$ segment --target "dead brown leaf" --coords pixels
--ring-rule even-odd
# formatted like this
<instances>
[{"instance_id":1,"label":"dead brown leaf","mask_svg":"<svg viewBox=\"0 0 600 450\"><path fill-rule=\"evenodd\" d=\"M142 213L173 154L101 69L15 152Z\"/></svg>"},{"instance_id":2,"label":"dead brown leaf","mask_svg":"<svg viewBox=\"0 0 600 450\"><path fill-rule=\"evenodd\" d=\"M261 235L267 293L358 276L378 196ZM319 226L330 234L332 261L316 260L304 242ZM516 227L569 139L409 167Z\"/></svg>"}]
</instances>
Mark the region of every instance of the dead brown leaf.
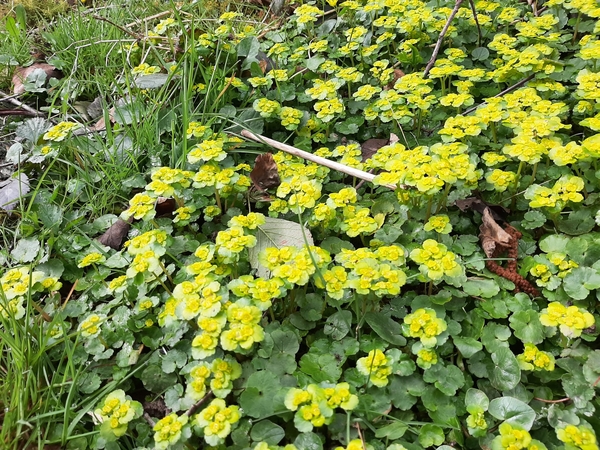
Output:
<instances>
[{"instance_id":1,"label":"dead brown leaf","mask_svg":"<svg viewBox=\"0 0 600 450\"><path fill-rule=\"evenodd\" d=\"M497 245L504 247L510 247L512 239L511 235L504 230L494 219L490 208L486 207L483 212L483 222L480 228L480 234L479 236L483 250L488 258L492 258Z\"/></svg>"},{"instance_id":2,"label":"dead brown leaf","mask_svg":"<svg viewBox=\"0 0 600 450\"><path fill-rule=\"evenodd\" d=\"M391 140L387 139L378 139L375 138L366 140L361 146L362 161L365 161L370 158L375 154L376 154L379 149L389 144Z\"/></svg>"},{"instance_id":3,"label":"dead brown leaf","mask_svg":"<svg viewBox=\"0 0 600 450\"><path fill-rule=\"evenodd\" d=\"M13 85L13 94L21 94L25 92L24 82L30 74L31 74L36 70L42 70L46 73L47 79L54 78L59 79L63 76L62 72L55 67L46 63L35 63L27 67L18 67L15 71L12 81Z\"/></svg>"},{"instance_id":4,"label":"dead brown leaf","mask_svg":"<svg viewBox=\"0 0 600 450\"><path fill-rule=\"evenodd\" d=\"M454 204L463 212L465 212L468 210L473 210L478 212L482 214L486 208L489 208L493 217L495 221L504 221L504 217L511 211L499 205L490 205L485 202L477 197L470 197L465 199L460 200L456 200Z\"/></svg>"},{"instance_id":5,"label":"dead brown leaf","mask_svg":"<svg viewBox=\"0 0 600 450\"><path fill-rule=\"evenodd\" d=\"M265 153L258 156L255 161L255 165L250 174L250 177L257 191L263 192L268 189L278 187L281 182L276 163L271 153Z\"/></svg>"},{"instance_id":6,"label":"dead brown leaf","mask_svg":"<svg viewBox=\"0 0 600 450\"><path fill-rule=\"evenodd\" d=\"M131 226L132 217L129 221L125 221L119 218L104 234L97 238L98 242L102 244L112 248L116 250L120 250L123 242L128 233Z\"/></svg>"},{"instance_id":7,"label":"dead brown leaf","mask_svg":"<svg viewBox=\"0 0 600 450\"><path fill-rule=\"evenodd\" d=\"M394 86L398 79L402 78L405 74L402 70L398 69L394 69L393 77L391 81L385 86L384 90L389 90L394 88Z\"/></svg>"}]
</instances>

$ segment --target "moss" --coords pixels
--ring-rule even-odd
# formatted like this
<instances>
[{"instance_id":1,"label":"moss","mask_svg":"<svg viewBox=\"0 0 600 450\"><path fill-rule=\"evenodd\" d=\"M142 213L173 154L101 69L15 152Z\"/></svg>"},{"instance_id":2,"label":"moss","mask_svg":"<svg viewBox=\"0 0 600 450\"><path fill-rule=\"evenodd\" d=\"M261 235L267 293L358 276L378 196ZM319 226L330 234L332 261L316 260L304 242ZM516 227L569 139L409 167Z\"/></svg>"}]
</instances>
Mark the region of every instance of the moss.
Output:
<instances>
[{"instance_id":1,"label":"moss","mask_svg":"<svg viewBox=\"0 0 600 450\"><path fill-rule=\"evenodd\" d=\"M40 18L47 19L65 11L69 8L69 1L65 0L9 0L4 4L0 4L0 17L5 17L14 13L14 8L18 5L22 5L27 13L28 20L34 21Z\"/></svg>"}]
</instances>

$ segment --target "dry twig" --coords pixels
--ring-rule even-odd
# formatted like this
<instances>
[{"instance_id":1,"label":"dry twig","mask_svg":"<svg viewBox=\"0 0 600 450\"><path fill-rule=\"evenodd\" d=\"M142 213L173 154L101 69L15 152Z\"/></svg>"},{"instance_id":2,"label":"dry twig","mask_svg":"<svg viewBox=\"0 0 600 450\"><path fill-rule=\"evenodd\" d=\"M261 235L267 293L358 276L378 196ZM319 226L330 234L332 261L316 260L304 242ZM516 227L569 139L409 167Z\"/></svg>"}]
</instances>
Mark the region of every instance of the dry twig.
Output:
<instances>
[{"instance_id":1,"label":"dry twig","mask_svg":"<svg viewBox=\"0 0 600 450\"><path fill-rule=\"evenodd\" d=\"M30 115L36 117L43 117L47 115L34 109L22 102L18 100L13 96L9 96L1 90L0 92L0 100L9 102L16 106L21 108L25 111Z\"/></svg>"},{"instance_id":2,"label":"dry twig","mask_svg":"<svg viewBox=\"0 0 600 450\"><path fill-rule=\"evenodd\" d=\"M247 130L243 130L241 133L242 136L253 141L266 144L274 148L332 169L366 181L373 182L375 175L323 158L301 150L297 148L266 137L261 135L255 134ZM384 185L389 188L394 190L398 187L394 185Z\"/></svg>"},{"instance_id":3,"label":"dry twig","mask_svg":"<svg viewBox=\"0 0 600 450\"><path fill-rule=\"evenodd\" d=\"M463 1L464 0L456 0L456 3L443 28L436 44L430 60L427 65L424 72L423 77L425 78L435 63L437 56L439 52L444 38L448 30L453 19L457 13Z\"/></svg>"}]
</instances>

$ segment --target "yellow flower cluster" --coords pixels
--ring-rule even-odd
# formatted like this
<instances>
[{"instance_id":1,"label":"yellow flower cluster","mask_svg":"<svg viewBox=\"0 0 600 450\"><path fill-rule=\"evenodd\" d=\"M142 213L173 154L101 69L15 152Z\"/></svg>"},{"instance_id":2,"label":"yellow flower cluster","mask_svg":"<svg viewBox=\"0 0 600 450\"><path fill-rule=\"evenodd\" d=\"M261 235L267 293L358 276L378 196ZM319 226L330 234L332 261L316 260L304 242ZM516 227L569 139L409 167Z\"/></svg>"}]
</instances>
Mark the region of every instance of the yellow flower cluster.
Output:
<instances>
[{"instance_id":1,"label":"yellow flower cluster","mask_svg":"<svg viewBox=\"0 0 600 450\"><path fill-rule=\"evenodd\" d=\"M105 256L101 254L96 252L93 252L88 254L78 263L78 267L80 268L84 268L93 264L99 263L105 261Z\"/></svg>"},{"instance_id":2,"label":"yellow flower cluster","mask_svg":"<svg viewBox=\"0 0 600 450\"><path fill-rule=\"evenodd\" d=\"M351 289L362 295L373 293L380 297L387 295L398 295L401 287L406 283L406 275L402 269L405 262L404 251L401 247L394 245L380 247L373 251L365 248L354 250L342 249L340 253L336 255L335 261L342 266L334 266L323 272L323 280L319 277L315 280L318 286L322 288L322 281L326 281L325 287L329 296L339 300L345 297L347 290Z\"/></svg>"},{"instance_id":3,"label":"yellow flower cluster","mask_svg":"<svg viewBox=\"0 0 600 450\"><path fill-rule=\"evenodd\" d=\"M316 269L313 258L319 269L324 268L331 260L329 253L319 247L312 246L300 248L287 246L279 248L270 247L266 249L259 254L259 262L265 267L271 271L273 276L282 280L285 284L285 288L290 288L294 285L305 285L316 271Z\"/></svg>"},{"instance_id":4,"label":"yellow flower cluster","mask_svg":"<svg viewBox=\"0 0 600 450\"><path fill-rule=\"evenodd\" d=\"M158 421L153 428L154 433L155 448L158 450L165 450L178 442L182 436L183 427L188 423L188 417L185 413L178 417L176 413L171 413Z\"/></svg>"},{"instance_id":5,"label":"yellow flower cluster","mask_svg":"<svg viewBox=\"0 0 600 450\"><path fill-rule=\"evenodd\" d=\"M231 433L233 425L239 421L241 414L239 407L236 405L227 406L224 400L217 398L212 401L208 406L195 416L194 421L196 425L202 429L206 443L212 446L216 446L222 444L227 436Z\"/></svg>"},{"instance_id":6,"label":"yellow flower cluster","mask_svg":"<svg viewBox=\"0 0 600 450\"><path fill-rule=\"evenodd\" d=\"M367 376L370 382L377 387L385 387L389 382L388 378L392 373L392 362L380 349L374 349L369 352L367 356L358 359L356 365L358 372Z\"/></svg>"},{"instance_id":7,"label":"yellow flower cluster","mask_svg":"<svg viewBox=\"0 0 600 450\"><path fill-rule=\"evenodd\" d=\"M350 392L350 385L347 383L340 383L335 385L322 383L322 385L310 384L305 389L291 388L287 393L284 400L285 407L291 411L296 411L294 422L297 429L302 432L306 432L311 431L313 427L320 427L331 422L335 408L340 408L346 411L353 410L358 404L358 397Z\"/></svg>"},{"instance_id":8,"label":"yellow flower cluster","mask_svg":"<svg viewBox=\"0 0 600 450\"><path fill-rule=\"evenodd\" d=\"M533 439L528 431L517 426L512 425L507 422L503 422L499 427L500 434L492 441L492 448L496 449L517 450L521 449L526 450L546 450L546 446L539 441Z\"/></svg>"},{"instance_id":9,"label":"yellow flower cluster","mask_svg":"<svg viewBox=\"0 0 600 450\"><path fill-rule=\"evenodd\" d=\"M43 139L47 141L51 141L58 142L62 141L74 130L80 127L80 125L76 123L70 122L60 122L60 123L52 127L43 135Z\"/></svg>"},{"instance_id":10,"label":"yellow flower cluster","mask_svg":"<svg viewBox=\"0 0 600 450\"><path fill-rule=\"evenodd\" d=\"M598 450L599 448L597 440L593 430L583 425L576 426L574 425L566 425L568 426L556 429L556 433L559 440L567 444L567 448L571 448L585 450Z\"/></svg>"},{"instance_id":11,"label":"yellow flower cluster","mask_svg":"<svg viewBox=\"0 0 600 450\"><path fill-rule=\"evenodd\" d=\"M553 327L558 326L562 334L570 338L579 337L583 330L594 325L595 321L594 316L584 309L573 305L567 307L558 302L553 302L540 312L540 321L543 325Z\"/></svg>"},{"instance_id":12,"label":"yellow flower cluster","mask_svg":"<svg viewBox=\"0 0 600 450\"><path fill-rule=\"evenodd\" d=\"M437 317L436 313L433 309L427 308L421 308L404 317L402 326L403 332L406 336L420 339L422 345L426 348L431 348L437 346L437 336L444 332L447 328L447 323L442 319Z\"/></svg>"},{"instance_id":13,"label":"yellow flower cluster","mask_svg":"<svg viewBox=\"0 0 600 450\"><path fill-rule=\"evenodd\" d=\"M113 434L117 437L123 436L126 432L128 427L128 423L142 415L143 409L141 403L132 400L130 396L126 395L124 391L119 389L112 392L106 397L101 407L95 410L94 413L101 418L102 425L101 428L101 434Z\"/></svg>"},{"instance_id":14,"label":"yellow flower cluster","mask_svg":"<svg viewBox=\"0 0 600 450\"><path fill-rule=\"evenodd\" d=\"M259 324L263 313L256 306L246 305L242 305L241 301L237 303L231 304L227 310L228 329L222 332L220 339L221 347L225 350L243 353L251 348L255 342L261 342L264 338L264 330Z\"/></svg>"},{"instance_id":15,"label":"yellow flower cluster","mask_svg":"<svg viewBox=\"0 0 600 450\"><path fill-rule=\"evenodd\" d=\"M468 184L477 182L481 172L476 169L476 165L468 154L468 147L460 143L437 144L431 147L417 147L408 151L402 144L398 143L381 148L369 162L369 167L385 170L381 174L377 175L374 181L376 184L387 185L405 184L416 187L422 194L431 195L440 191L445 183L452 184L463 182Z\"/></svg>"},{"instance_id":16,"label":"yellow flower cluster","mask_svg":"<svg viewBox=\"0 0 600 450\"><path fill-rule=\"evenodd\" d=\"M0 279L0 292L6 301L0 301L0 315L5 318L11 318L18 320L24 317L26 312L24 305L27 295L45 291L49 292L56 291L62 287L62 284L58 278L47 276L43 271L33 271L32 273L28 267L12 268L5 272Z\"/></svg>"},{"instance_id":17,"label":"yellow flower cluster","mask_svg":"<svg viewBox=\"0 0 600 450\"><path fill-rule=\"evenodd\" d=\"M552 208L558 211L562 210L568 201L580 203L584 198L580 191L584 190L584 179L573 175L564 175L558 180L557 180L552 188L547 187L535 184L532 185L526 190L524 195L526 199L530 200L529 206L533 208Z\"/></svg>"},{"instance_id":18,"label":"yellow flower cluster","mask_svg":"<svg viewBox=\"0 0 600 450\"><path fill-rule=\"evenodd\" d=\"M547 352L539 350L534 344L526 343L523 353L516 356L521 369L539 371L541 370L550 371L554 370L555 366L555 359L553 355Z\"/></svg>"},{"instance_id":19,"label":"yellow flower cluster","mask_svg":"<svg viewBox=\"0 0 600 450\"><path fill-rule=\"evenodd\" d=\"M450 277L457 277L463 274L464 269L458 262L455 254L447 250L446 246L432 239L426 239L423 243L421 248L417 248L411 251L410 256L412 260L420 265L419 269L422 275L432 280L439 280L445 276Z\"/></svg>"}]
</instances>

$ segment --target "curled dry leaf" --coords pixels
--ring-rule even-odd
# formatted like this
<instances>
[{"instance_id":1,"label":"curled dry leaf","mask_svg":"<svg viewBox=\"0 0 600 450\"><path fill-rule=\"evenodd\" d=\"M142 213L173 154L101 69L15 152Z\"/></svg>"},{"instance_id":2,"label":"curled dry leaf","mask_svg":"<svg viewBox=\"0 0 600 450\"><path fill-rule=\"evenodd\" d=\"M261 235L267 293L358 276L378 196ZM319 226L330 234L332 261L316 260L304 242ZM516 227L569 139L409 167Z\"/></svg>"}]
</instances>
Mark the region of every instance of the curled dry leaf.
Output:
<instances>
[{"instance_id":1,"label":"curled dry leaf","mask_svg":"<svg viewBox=\"0 0 600 450\"><path fill-rule=\"evenodd\" d=\"M104 234L97 238L98 242L102 244L112 248L116 250L120 249L122 245L124 240L128 233L131 226L132 218L129 218L129 220L125 221L121 219L117 219L117 220Z\"/></svg>"},{"instance_id":2,"label":"curled dry leaf","mask_svg":"<svg viewBox=\"0 0 600 450\"><path fill-rule=\"evenodd\" d=\"M23 94L26 90L24 82L30 74L39 69L43 70L46 74L46 80L53 78L61 79L63 75L62 72L55 67L46 63L36 63L28 67L18 67L12 79L13 87L13 94Z\"/></svg>"},{"instance_id":3,"label":"curled dry leaf","mask_svg":"<svg viewBox=\"0 0 600 450\"><path fill-rule=\"evenodd\" d=\"M272 153L265 153L258 156L255 161L255 165L250 174L250 177L256 190L263 192L268 189L278 187L281 182L276 163L273 157Z\"/></svg>"},{"instance_id":4,"label":"curled dry leaf","mask_svg":"<svg viewBox=\"0 0 600 450\"><path fill-rule=\"evenodd\" d=\"M487 257L491 258L498 245L505 248L510 246L512 239L511 235L498 225L494 219L490 208L486 207L483 212L483 222L480 228L480 234L479 236L483 250Z\"/></svg>"}]
</instances>

